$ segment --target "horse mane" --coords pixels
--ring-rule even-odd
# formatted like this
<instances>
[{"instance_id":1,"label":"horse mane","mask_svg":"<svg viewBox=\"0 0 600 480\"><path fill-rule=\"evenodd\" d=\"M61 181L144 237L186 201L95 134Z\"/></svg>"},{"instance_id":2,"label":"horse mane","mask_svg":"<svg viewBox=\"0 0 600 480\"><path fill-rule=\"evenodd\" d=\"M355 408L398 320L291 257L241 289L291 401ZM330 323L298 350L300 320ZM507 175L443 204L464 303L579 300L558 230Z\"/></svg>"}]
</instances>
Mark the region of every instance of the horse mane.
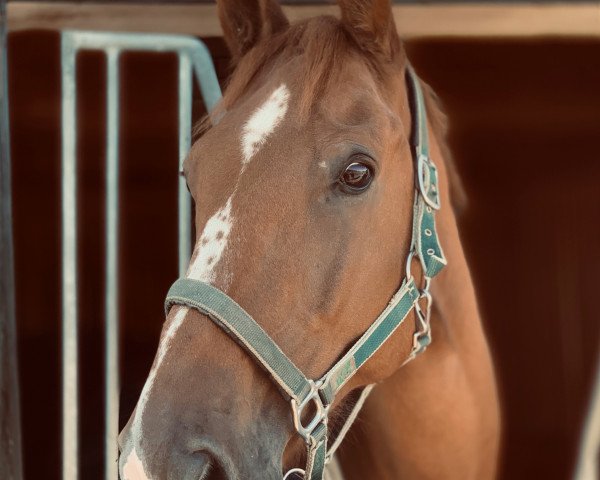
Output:
<instances>
[{"instance_id":1,"label":"horse mane","mask_svg":"<svg viewBox=\"0 0 600 480\"><path fill-rule=\"evenodd\" d=\"M229 80L222 99L214 110L204 117L194 128L194 136L201 135L231 106L257 83L262 76L266 76L279 66L297 58L304 63L302 70L303 77L296 79L299 94L299 116L306 118L318 100L335 82L337 72L341 71L341 66L351 53L358 53L368 60L368 64L373 74L382 80L394 70L398 71L398 62L385 63L375 56L364 52L339 19L333 16L320 16L297 22L280 32L260 41L239 60ZM466 196L446 142L446 135L448 122L438 97L428 85L422 82L429 120L438 139L447 168L453 206L457 211L461 211L466 201ZM404 51L399 52L401 62L405 62Z\"/></svg>"}]
</instances>

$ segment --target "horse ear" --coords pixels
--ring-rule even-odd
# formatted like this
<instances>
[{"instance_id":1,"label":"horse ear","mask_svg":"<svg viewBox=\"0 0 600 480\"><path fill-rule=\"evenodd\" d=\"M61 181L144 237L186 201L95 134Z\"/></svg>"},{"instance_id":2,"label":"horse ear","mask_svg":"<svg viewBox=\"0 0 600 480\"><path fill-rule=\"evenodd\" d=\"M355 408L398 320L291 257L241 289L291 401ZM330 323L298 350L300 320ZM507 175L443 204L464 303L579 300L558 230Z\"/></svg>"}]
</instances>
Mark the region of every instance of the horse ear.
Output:
<instances>
[{"instance_id":1,"label":"horse ear","mask_svg":"<svg viewBox=\"0 0 600 480\"><path fill-rule=\"evenodd\" d=\"M384 61L392 61L401 50L401 42L396 30L390 0L337 0L341 10L342 23L364 51L372 54Z\"/></svg>"},{"instance_id":2,"label":"horse ear","mask_svg":"<svg viewBox=\"0 0 600 480\"><path fill-rule=\"evenodd\" d=\"M276 0L217 0L217 6L218 14L224 35L225 40L232 55L234 62L238 60L262 38L266 38L287 28L289 23L280 6Z\"/></svg>"}]
</instances>

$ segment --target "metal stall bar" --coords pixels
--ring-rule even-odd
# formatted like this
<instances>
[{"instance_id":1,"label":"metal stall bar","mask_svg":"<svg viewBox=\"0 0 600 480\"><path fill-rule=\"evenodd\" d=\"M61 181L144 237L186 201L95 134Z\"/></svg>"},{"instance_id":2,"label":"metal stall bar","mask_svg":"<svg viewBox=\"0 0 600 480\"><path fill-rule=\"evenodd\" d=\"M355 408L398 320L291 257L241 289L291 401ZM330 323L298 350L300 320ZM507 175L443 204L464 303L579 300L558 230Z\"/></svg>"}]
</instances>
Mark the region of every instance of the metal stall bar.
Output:
<instances>
[{"instance_id":1,"label":"metal stall bar","mask_svg":"<svg viewBox=\"0 0 600 480\"><path fill-rule=\"evenodd\" d=\"M192 120L191 110L192 104L192 74L191 61L188 56L179 56L179 107L178 111L179 119L179 139L178 143L179 165L179 171L182 172L183 164L191 145L191 126ZM178 216L179 236L178 253L179 257L178 266L179 276L181 277L185 275L188 262L191 256L191 199L186 184L186 180L181 173L179 177L178 194Z\"/></svg>"},{"instance_id":2,"label":"metal stall bar","mask_svg":"<svg viewBox=\"0 0 600 480\"><path fill-rule=\"evenodd\" d=\"M77 478L78 438L78 407L77 362L78 356L77 325L77 192L76 137L75 133L76 123L75 49L72 43L63 35L61 46L62 92L62 161L61 192L62 238L61 242L62 268L62 441L62 460L63 476L64 480Z\"/></svg>"},{"instance_id":3,"label":"metal stall bar","mask_svg":"<svg viewBox=\"0 0 600 480\"><path fill-rule=\"evenodd\" d=\"M119 189L119 56L122 51L140 51L177 53L179 62L179 169L191 145L191 125L192 77L195 72L206 109L211 111L222 95L209 51L200 40L186 36L75 31L63 31L62 36L62 162L62 292L63 306L62 405L63 427L62 448L63 480L74 480L78 478L78 386L77 357L78 344L77 333L77 234L76 89L75 69L77 52L81 50L101 50L107 54L107 80L106 197L105 340L105 480L118 479L117 460L119 365L118 253ZM191 202L184 179L180 179L178 188L179 272L183 275L191 254Z\"/></svg>"},{"instance_id":4,"label":"metal stall bar","mask_svg":"<svg viewBox=\"0 0 600 480\"><path fill-rule=\"evenodd\" d=\"M579 448L579 452L574 475L574 480L588 480L600 478L600 351L599 349L594 383L589 401L588 412L584 420L582 435Z\"/></svg>"},{"instance_id":5,"label":"metal stall bar","mask_svg":"<svg viewBox=\"0 0 600 480\"><path fill-rule=\"evenodd\" d=\"M115 471L118 458L118 446L115 440L118 436L119 388L119 307L119 300L118 293L119 285L118 256L119 234L118 227L119 213L119 113L119 50L110 48L107 52L107 107L106 170L106 202L105 206L106 224L105 236L106 248L105 285L105 423L105 472ZM105 473L105 479L118 477Z\"/></svg>"},{"instance_id":6,"label":"metal stall bar","mask_svg":"<svg viewBox=\"0 0 600 480\"><path fill-rule=\"evenodd\" d=\"M12 222L12 204L8 101L7 45L6 38L6 0L0 0L0 478L8 480L21 480L22 473L20 416L16 334L13 239Z\"/></svg>"}]
</instances>

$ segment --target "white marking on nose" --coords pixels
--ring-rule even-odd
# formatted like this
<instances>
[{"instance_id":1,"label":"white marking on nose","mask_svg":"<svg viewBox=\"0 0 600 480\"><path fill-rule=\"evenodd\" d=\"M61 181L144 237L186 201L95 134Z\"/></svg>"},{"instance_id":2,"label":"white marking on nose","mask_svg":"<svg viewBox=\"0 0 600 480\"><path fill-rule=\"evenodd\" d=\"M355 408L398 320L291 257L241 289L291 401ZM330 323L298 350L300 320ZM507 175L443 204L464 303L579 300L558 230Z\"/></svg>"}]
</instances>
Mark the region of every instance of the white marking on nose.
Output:
<instances>
[{"instance_id":1,"label":"white marking on nose","mask_svg":"<svg viewBox=\"0 0 600 480\"><path fill-rule=\"evenodd\" d=\"M233 195L227 201L224 206L217 211L207 222L200 238L195 247L195 258L188 271L187 276L189 278L202 281L209 283L213 282L215 278L215 268L224 252L227 245L229 236L233 223L231 214Z\"/></svg>"},{"instance_id":2,"label":"white marking on nose","mask_svg":"<svg viewBox=\"0 0 600 480\"><path fill-rule=\"evenodd\" d=\"M139 457L135 448L130 452L130 453L123 468L123 480L150 480L146 474L142 463Z\"/></svg>"},{"instance_id":3,"label":"white marking on nose","mask_svg":"<svg viewBox=\"0 0 600 480\"><path fill-rule=\"evenodd\" d=\"M232 205L239 181L251 159L263 145L268 137L281 122L286 113L290 94L284 83L274 90L264 103L253 112L243 127L242 140L242 167L232 194L225 203L207 222L195 247L193 259L187 273L188 278L214 284L216 277L216 267L226 249L233 224ZM133 449L129 456L123 469L125 480L149 480L144 471L142 463L134 447L140 447L140 452L144 453L140 446L143 437L142 420L149 396L154 384L157 373L170 346L175 333L181 325L189 310L185 307L179 307L169 327L160 342L157 357L140 396L132 426Z\"/></svg>"},{"instance_id":4,"label":"white marking on nose","mask_svg":"<svg viewBox=\"0 0 600 480\"><path fill-rule=\"evenodd\" d=\"M284 83L274 90L266 101L252 114L243 127L242 140L241 138L243 155L242 164L242 173L250 161L284 117L288 107L289 91Z\"/></svg>"},{"instance_id":5,"label":"white marking on nose","mask_svg":"<svg viewBox=\"0 0 600 480\"><path fill-rule=\"evenodd\" d=\"M138 445L142 438L142 420L149 396L151 390L155 381L156 375L166 353L170 347L171 341L176 331L182 323L189 310L187 307L179 307L175 315L164 336L161 340L159 344L158 352L155 363L145 383L139 399L132 424L132 438L134 442L134 451L137 444ZM131 452L135 454L135 458L139 459L137 453ZM132 454L128 458L128 462Z\"/></svg>"},{"instance_id":6,"label":"white marking on nose","mask_svg":"<svg viewBox=\"0 0 600 480\"><path fill-rule=\"evenodd\" d=\"M159 368L170 345L170 342L176 331L182 323L189 310L187 307L180 307L177 311L164 336L160 342L156 362L149 376L145 386L142 392L142 400L144 400L147 387L149 389L148 385L153 383L156 372ZM145 400L140 406L145 407Z\"/></svg>"}]
</instances>

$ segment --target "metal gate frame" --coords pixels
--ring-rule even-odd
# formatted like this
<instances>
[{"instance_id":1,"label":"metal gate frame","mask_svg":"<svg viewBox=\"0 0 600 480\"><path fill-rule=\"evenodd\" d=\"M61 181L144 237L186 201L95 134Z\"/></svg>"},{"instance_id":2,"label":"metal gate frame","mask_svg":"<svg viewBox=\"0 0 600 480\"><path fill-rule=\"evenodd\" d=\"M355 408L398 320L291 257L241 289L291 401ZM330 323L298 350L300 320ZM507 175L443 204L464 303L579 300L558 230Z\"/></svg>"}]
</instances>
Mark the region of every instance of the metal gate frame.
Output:
<instances>
[{"instance_id":1,"label":"metal gate frame","mask_svg":"<svg viewBox=\"0 0 600 480\"><path fill-rule=\"evenodd\" d=\"M22 470L20 408L20 401L18 375L16 333L13 233L12 226L12 203L10 147L8 108L8 87L6 26L6 0L0 0L0 478L8 480L22 480Z\"/></svg>"},{"instance_id":2,"label":"metal gate frame","mask_svg":"<svg viewBox=\"0 0 600 480\"><path fill-rule=\"evenodd\" d=\"M62 98L62 172L61 176L62 220L62 480L76 480L78 476L78 411L77 230L77 161L76 156L77 116L76 55L81 50L101 50L107 56L107 86L106 183L105 282L105 459L105 480L117 480L119 389L119 354L118 349L119 321L118 304L119 300L118 267L119 234L118 230L119 210L119 56L124 51L164 52L177 54L179 63L179 169L191 146L191 134L192 76L196 75L207 112L211 110L222 96L210 53L203 42L193 37L176 35L77 31L63 31L61 37ZM180 178L178 188L179 273L183 276L191 254L191 201L184 178Z\"/></svg>"},{"instance_id":3,"label":"metal gate frame","mask_svg":"<svg viewBox=\"0 0 600 480\"><path fill-rule=\"evenodd\" d=\"M594 382L589 400L588 410L583 422L578 456L573 480L591 480L600 478L600 348L597 354L597 362Z\"/></svg>"}]
</instances>

